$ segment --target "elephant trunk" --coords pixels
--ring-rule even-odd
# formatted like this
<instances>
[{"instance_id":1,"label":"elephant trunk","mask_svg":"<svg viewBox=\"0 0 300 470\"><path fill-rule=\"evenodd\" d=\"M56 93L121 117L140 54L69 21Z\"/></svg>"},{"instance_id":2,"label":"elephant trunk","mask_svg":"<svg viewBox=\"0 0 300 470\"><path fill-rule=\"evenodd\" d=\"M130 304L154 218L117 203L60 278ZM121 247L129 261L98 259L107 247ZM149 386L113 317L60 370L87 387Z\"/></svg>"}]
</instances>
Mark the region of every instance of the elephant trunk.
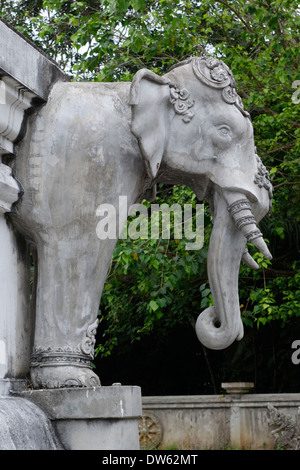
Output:
<instances>
[{"instance_id":1,"label":"elephant trunk","mask_svg":"<svg viewBox=\"0 0 300 470\"><path fill-rule=\"evenodd\" d=\"M224 349L232 344L236 340L241 340L243 336L243 324L241 319L238 290L238 279L240 264L242 258L255 269L257 265L245 249L246 241L252 242L269 260L271 255L256 225L249 201L237 193L221 192L216 190L214 196L214 222L209 247L207 265L209 281L214 302L214 306L209 307L199 315L196 324L196 334L203 345L213 349Z\"/></svg>"}]
</instances>

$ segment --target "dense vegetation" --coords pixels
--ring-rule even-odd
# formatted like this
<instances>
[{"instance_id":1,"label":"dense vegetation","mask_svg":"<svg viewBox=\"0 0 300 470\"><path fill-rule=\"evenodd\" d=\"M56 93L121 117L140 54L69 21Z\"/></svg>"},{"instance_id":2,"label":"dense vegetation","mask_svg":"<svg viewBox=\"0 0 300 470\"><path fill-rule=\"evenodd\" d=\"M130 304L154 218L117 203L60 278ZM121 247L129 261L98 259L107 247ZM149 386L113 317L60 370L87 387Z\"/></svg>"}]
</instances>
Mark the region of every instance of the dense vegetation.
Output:
<instances>
[{"instance_id":1,"label":"dense vegetation","mask_svg":"<svg viewBox=\"0 0 300 470\"><path fill-rule=\"evenodd\" d=\"M222 1L116 0L91 0L79 1L57 0L1 0L0 16L37 44L76 80L113 81L130 79L139 68L146 67L162 75L172 65L191 56L209 54L222 58L233 71L245 108L251 113L258 152L269 171L275 189L271 217L263 220L261 227L273 255L271 263L250 248L261 270L253 272L242 264L240 272L240 292L241 312L246 330L245 339L222 352L209 351L201 347L195 336L193 325L200 311L212 302L206 271L206 258L211 225L209 208L205 203L205 241L202 250L186 252L184 240L120 240L116 248L101 302L96 364L104 384L116 381L142 385L144 394L209 393L218 392L222 381L254 380L257 391L300 391L299 367L291 362L293 340L300 339L299 252L300 222L299 163L300 140L299 67L299 6L296 0L227 0ZM158 190L156 203L197 203L195 195L188 188L161 186Z\"/></svg>"}]
</instances>

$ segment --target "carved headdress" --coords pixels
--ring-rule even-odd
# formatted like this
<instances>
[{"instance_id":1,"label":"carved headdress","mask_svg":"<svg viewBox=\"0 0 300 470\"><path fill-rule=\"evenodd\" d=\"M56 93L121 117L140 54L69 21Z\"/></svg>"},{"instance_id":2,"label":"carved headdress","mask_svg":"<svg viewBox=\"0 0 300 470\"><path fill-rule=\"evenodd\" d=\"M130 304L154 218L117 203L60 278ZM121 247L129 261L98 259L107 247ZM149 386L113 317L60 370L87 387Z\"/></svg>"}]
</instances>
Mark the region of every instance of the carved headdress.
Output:
<instances>
[{"instance_id":1,"label":"carved headdress","mask_svg":"<svg viewBox=\"0 0 300 470\"><path fill-rule=\"evenodd\" d=\"M203 83L211 88L219 89L222 90L222 97L225 102L229 104L234 104L244 116L250 118L250 116L248 112L244 110L243 104L241 99L237 92L237 90L234 78L228 66L221 60L211 57L192 57L184 61L179 63L171 67L170 71L175 68L192 62L192 68L197 78Z\"/></svg>"}]
</instances>

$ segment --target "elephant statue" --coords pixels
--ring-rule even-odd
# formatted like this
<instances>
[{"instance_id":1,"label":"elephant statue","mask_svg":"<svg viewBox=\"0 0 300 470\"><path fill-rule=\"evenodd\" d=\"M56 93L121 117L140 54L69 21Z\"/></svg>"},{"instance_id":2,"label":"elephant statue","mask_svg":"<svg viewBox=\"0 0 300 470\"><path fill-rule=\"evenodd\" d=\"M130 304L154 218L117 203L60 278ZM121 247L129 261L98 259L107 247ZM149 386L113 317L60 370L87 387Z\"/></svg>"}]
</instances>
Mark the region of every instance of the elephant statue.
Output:
<instances>
[{"instance_id":1,"label":"elephant statue","mask_svg":"<svg viewBox=\"0 0 300 470\"><path fill-rule=\"evenodd\" d=\"M200 201L208 200L214 220L208 256L208 273L214 304L199 315L195 330L200 341L209 348L221 349L242 338L243 330L239 307L238 284L239 265L242 259L255 269L257 265L246 249L247 242L251 242L270 260L271 255L257 225L270 209L272 187L266 170L256 152L250 116L243 108L231 71L222 61L211 57L193 57L174 66L163 77L145 69L138 71L131 83L58 82L54 84L47 102L28 118L25 138L20 142L13 170L16 178L22 187L22 194L10 217L15 227L32 247L36 257L35 334L31 365L31 379L34 388L51 388L100 385L99 377L91 370L97 324L97 316L102 291L117 239L99 239L96 233L98 206L111 203L117 210L118 230L119 234L127 218L118 213L119 196L126 195L129 206L151 196L157 182L186 185L194 191Z\"/></svg>"}]
</instances>

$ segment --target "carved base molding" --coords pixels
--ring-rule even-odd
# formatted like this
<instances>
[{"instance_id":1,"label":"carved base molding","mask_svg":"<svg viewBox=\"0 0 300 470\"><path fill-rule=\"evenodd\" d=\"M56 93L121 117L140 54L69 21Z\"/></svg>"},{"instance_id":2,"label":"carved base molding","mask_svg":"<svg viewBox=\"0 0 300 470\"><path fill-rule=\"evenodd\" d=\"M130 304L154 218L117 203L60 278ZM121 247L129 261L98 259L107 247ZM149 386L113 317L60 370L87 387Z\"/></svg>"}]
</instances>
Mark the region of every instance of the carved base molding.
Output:
<instances>
[{"instance_id":1,"label":"carved base molding","mask_svg":"<svg viewBox=\"0 0 300 470\"><path fill-rule=\"evenodd\" d=\"M69 366L85 367L90 367L90 360L94 358L94 352L95 338L99 322L98 317L87 329L84 337L78 345L73 348L69 346L59 347L54 349L50 347L45 349L41 347L34 348L31 358L31 367L62 366L64 365Z\"/></svg>"},{"instance_id":2,"label":"carved base molding","mask_svg":"<svg viewBox=\"0 0 300 470\"><path fill-rule=\"evenodd\" d=\"M44 367L67 366L73 366L80 367L91 368L90 361L90 357L70 351L58 351L48 352L50 351L40 352L37 351L32 354L31 359L31 367Z\"/></svg>"},{"instance_id":3,"label":"carved base molding","mask_svg":"<svg viewBox=\"0 0 300 470\"><path fill-rule=\"evenodd\" d=\"M84 337L77 346L73 348L69 346L54 348L49 347L45 349L40 347L34 349L31 358L31 374L32 384L34 388L48 388L79 387L92 387L100 385L100 381L97 375L92 372L91 361L94 356L95 337L99 321L97 318L87 329Z\"/></svg>"},{"instance_id":4,"label":"carved base molding","mask_svg":"<svg viewBox=\"0 0 300 470\"><path fill-rule=\"evenodd\" d=\"M55 354L51 355L39 356L38 358L34 358L31 367L31 384L34 389L50 389L76 387L93 387L100 386L100 379L92 370L90 362L88 358L78 355L59 356Z\"/></svg>"}]
</instances>

